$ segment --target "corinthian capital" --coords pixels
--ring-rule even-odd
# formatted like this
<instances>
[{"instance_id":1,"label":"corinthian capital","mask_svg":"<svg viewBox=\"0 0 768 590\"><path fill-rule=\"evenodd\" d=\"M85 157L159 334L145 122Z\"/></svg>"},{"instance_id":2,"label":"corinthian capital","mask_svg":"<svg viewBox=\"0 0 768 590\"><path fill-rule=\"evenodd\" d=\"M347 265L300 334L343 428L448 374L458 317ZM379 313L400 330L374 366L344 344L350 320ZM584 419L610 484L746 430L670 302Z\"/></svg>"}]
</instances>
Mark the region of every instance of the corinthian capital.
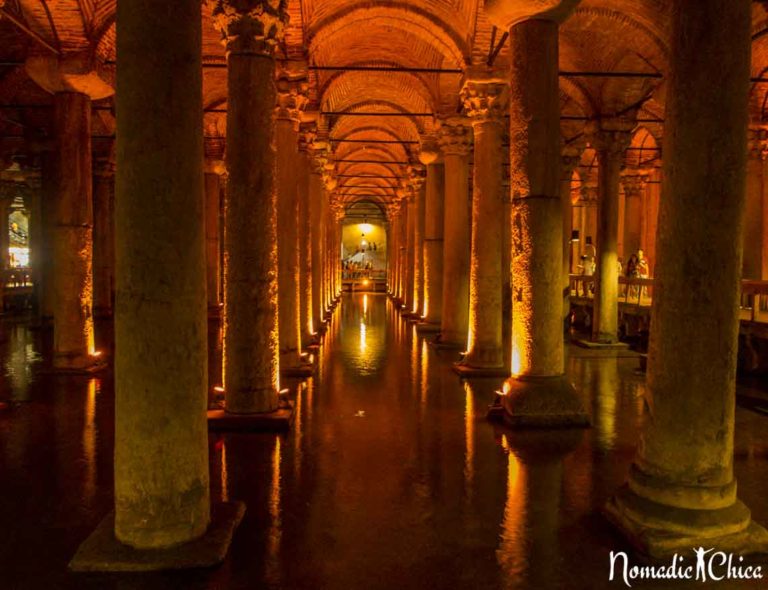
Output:
<instances>
[{"instance_id":1,"label":"corinthian capital","mask_svg":"<svg viewBox=\"0 0 768 590\"><path fill-rule=\"evenodd\" d=\"M283 39L285 26L288 21L287 0L215 0L213 11L214 25L220 32L228 53L273 55L276 45Z\"/></svg>"},{"instance_id":2,"label":"corinthian capital","mask_svg":"<svg viewBox=\"0 0 768 590\"><path fill-rule=\"evenodd\" d=\"M463 103L465 114L472 119L473 123L488 121L501 121L506 113L509 91L509 84L504 74L483 70L476 70L467 72L460 96Z\"/></svg>"},{"instance_id":3,"label":"corinthian capital","mask_svg":"<svg viewBox=\"0 0 768 590\"><path fill-rule=\"evenodd\" d=\"M529 20L547 20L561 23L568 17L578 4L580 0L485 0L485 11L491 23L503 30L508 30L517 23Z\"/></svg>"},{"instance_id":4,"label":"corinthian capital","mask_svg":"<svg viewBox=\"0 0 768 590\"><path fill-rule=\"evenodd\" d=\"M645 188L650 179L651 172L649 170L628 168L622 171L621 176L621 180L625 195L629 197L640 196Z\"/></svg>"},{"instance_id":5,"label":"corinthian capital","mask_svg":"<svg viewBox=\"0 0 768 590\"><path fill-rule=\"evenodd\" d=\"M464 156L470 153L472 146L472 131L468 119L460 117L452 117L442 121L439 132L438 141L440 147L444 154Z\"/></svg>"},{"instance_id":6,"label":"corinthian capital","mask_svg":"<svg viewBox=\"0 0 768 590\"><path fill-rule=\"evenodd\" d=\"M280 119L290 119L298 124L301 120L301 115L307 106L308 102L309 81L307 75L306 65L302 62L286 62L280 69L276 80L277 94L276 117Z\"/></svg>"},{"instance_id":7,"label":"corinthian capital","mask_svg":"<svg viewBox=\"0 0 768 590\"><path fill-rule=\"evenodd\" d=\"M587 133L590 142L595 149L615 156L622 155L630 145L632 138L632 132L636 124L634 118L619 118L603 119L591 122L587 127Z\"/></svg>"},{"instance_id":8,"label":"corinthian capital","mask_svg":"<svg viewBox=\"0 0 768 590\"><path fill-rule=\"evenodd\" d=\"M748 131L748 139L749 157L752 159L765 159L768 148L768 129L764 126L750 125Z\"/></svg>"}]
</instances>

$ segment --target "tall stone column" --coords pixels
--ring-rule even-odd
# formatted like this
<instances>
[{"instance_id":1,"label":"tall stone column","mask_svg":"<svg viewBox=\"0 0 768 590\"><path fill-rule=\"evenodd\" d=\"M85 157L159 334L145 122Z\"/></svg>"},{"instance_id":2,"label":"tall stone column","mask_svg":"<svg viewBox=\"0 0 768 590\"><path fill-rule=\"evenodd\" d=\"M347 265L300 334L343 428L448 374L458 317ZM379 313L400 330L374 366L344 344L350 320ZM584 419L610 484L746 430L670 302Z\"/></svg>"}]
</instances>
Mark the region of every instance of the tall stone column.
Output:
<instances>
[{"instance_id":1,"label":"tall stone column","mask_svg":"<svg viewBox=\"0 0 768 590\"><path fill-rule=\"evenodd\" d=\"M425 218L425 180L421 167L411 167L409 181L413 194L413 285L412 304L407 315L418 321L422 319L424 311L424 240Z\"/></svg>"},{"instance_id":2,"label":"tall stone column","mask_svg":"<svg viewBox=\"0 0 768 590\"><path fill-rule=\"evenodd\" d=\"M415 221L417 216L416 205L416 197L412 186L407 188L407 220L405 250L404 298L403 298L405 315L408 315L414 309L415 277L415 265L416 261L415 250Z\"/></svg>"},{"instance_id":3,"label":"tall stone column","mask_svg":"<svg viewBox=\"0 0 768 590\"><path fill-rule=\"evenodd\" d=\"M409 213L407 193L404 189L398 189L398 193L401 215L399 249L396 254L399 260L398 265L399 270L398 275L398 286L397 301L402 308L406 298L406 289L408 269L407 266L407 251L409 219Z\"/></svg>"},{"instance_id":4,"label":"tall stone column","mask_svg":"<svg viewBox=\"0 0 768 590\"><path fill-rule=\"evenodd\" d=\"M56 196L53 235L53 287L55 294L53 301L54 329L54 370L68 372L88 371L98 366L94 342L93 319L93 225L91 149L91 100L87 95L76 92L60 92L54 95L54 110L56 134L58 141L56 172Z\"/></svg>"},{"instance_id":5,"label":"tall stone column","mask_svg":"<svg viewBox=\"0 0 768 590\"><path fill-rule=\"evenodd\" d=\"M439 331L442 317L444 208L445 190L444 167L442 157L434 138L429 138L423 142L419 158L426 168L424 212L423 261L424 290L422 309L423 322L418 325L418 331Z\"/></svg>"},{"instance_id":6,"label":"tall stone column","mask_svg":"<svg viewBox=\"0 0 768 590\"><path fill-rule=\"evenodd\" d=\"M215 24L221 32L227 49L228 71L228 106L226 164L228 179L225 201L225 250L226 254L224 304L224 381L227 415L277 416L279 383L277 249L277 208L275 175L276 159L274 143L274 112L276 99L274 50L283 33L282 25L287 19L283 1L275 9L271 3L256 0L244 3L219 0L215 8Z\"/></svg>"},{"instance_id":7,"label":"tall stone column","mask_svg":"<svg viewBox=\"0 0 768 590\"><path fill-rule=\"evenodd\" d=\"M506 375L504 368L502 332L502 253L504 205L503 182L503 156L502 139L504 132L504 118L509 90L507 76L484 70L474 70L467 73L462 92L465 112L472 122L474 138L474 164L472 209L468 333L468 349L462 361L453 365L458 373L470 375Z\"/></svg>"},{"instance_id":8,"label":"tall stone column","mask_svg":"<svg viewBox=\"0 0 768 590\"><path fill-rule=\"evenodd\" d=\"M114 278L115 272L114 245L114 211L115 169L114 162L103 160L94 163L93 174L93 208L94 222L93 237L94 241L93 252L93 300L94 316L99 317L111 317L113 312Z\"/></svg>"},{"instance_id":9,"label":"tall stone column","mask_svg":"<svg viewBox=\"0 0 768 590\"><path fill-rule=\"evenodd\" d=\"M511 376L504 384L505 395L501 397L504 420L511 425L541 427L586 425L589 421L569 381L564 377L563 294L563 201L561 191L561 157L558 67L559 41L558 37L559 23L569 14L567 9L553 17L531 10L511 19L510 14L497 8L490 16L498 26L509 26L511 70L509 110L510 118L510 183L511 203L512 329ZM520 11L521 2L508 2L508 9Z\"/></svg>"},{"instance_id":10,"label":"tall stone column","mask_svg":"<svg viewBox=\"0 0 768 590\"><path fill-rule=\"evenodd\" d=\"M768 230L764 227L763 196L766 189L765 166L765 156L768 149L768 129L756 126L750 126L748 133L749 156L747 161L746 184L746 207L744 227L742 277L746 279L761 279L763 268L763 233Z\"/></svg>"},{"instance_id":11,"label":"tall stone column","mask_svg":"<svg viewBox=\"0 0 768 590\"><path fill-rule=\"evenodd\" d=\"M117 86L128 90L117 94L117 160L115 213L117 289L115 311L115 511L81 547L70 566L74 570L144 570L210 566L223 560L234 527L242 516L243 508L229 505L211 513L209 493L208 442L206 419L207 364L203 198L202 70L201 63L202 21L200 1L188 0L174 2L172 14L158 14L156 2L137 0L119 4L116 17L119 24ZM160 96L174 96L174 117L146 107Z\"/></svg>"},{"instance_id":12,"label":"tall stone column","mask_svg":"<svg viewBox=\"0 0 768 590\"><path fill-rule=\"evenodd\" d=\"M302 333L301 316L299 234L299 172L298 133L301 112L306 104L306 72L302 69L285 68L281 70L278 79L278 87L276 132L277 162L278 282L279 333L281 373L285 375L303 374L301 351L301 337Z\"/></svg>"},{"instance_id":13,"label":"tall stone column","mask_svg":"<svg viewBox=\"0 0 768 590\"><path fill-rule=\"evenodd\" d=\"M591 142L598 155L598 229L596 238L597 264L595 279L595 293L593 305L592 341L600 344L613 345L618 342L618 250L620 174L623 166L625 151L631 140L631 131L635 124L630 120L611 119L601 121L591 136Z\"/></svg>"},{"instance_id":14,"label":"tall stone column","mask_svg":"<svg viewBox=\"0 0 768 590\"><path fill-rule=\"evenodd\" d=\"M298 179L298 209L300 288L300 295L299 299L300 307L301 347L305 348L316 343L313 309L313 298L312 267L315 263L312 254L313 233L317 230L312 226L310 209L311 157L310 150L317 132L316 122L308 122L301 125L299 143L299 165L297 169Z\"/></svg>"},{"instance_id":15,"label":"tall stone column","mask_svg":"<svg viewBox=\"0 0 768 590\"><path fill-rule=\"evenodd\" d=\"M401 231L400 226L402 222L402 214L399 205L393 205L389 210L389 226L387 247L388 253L388 290L390 295L393 299L397 299L400 267L400 263L398 254L400 247L400 241Z\"/></svg>"},{"instance_id":16,"label":"tall stone column","mask_svg":"<svg viewBox=\"0 0 768 590\"><path fill-rule=\"evenodd\" d=\"M579 228L577 216L581 213L580 209L574 206L571 189L572 185L573 173L579 163L581 155L580 150L572 147L566 147L563 151L561 159L560 196L563 207L563 256L562 260L563 276L563 319L570 314L570 280L569 275L573 272L574 258L578 260L578 242L572 241L572 232ZM579 233L579 241L584 238Z\"/></svg>"},{"instance_id":17,"label":"tall stone column","mask_svg":"<svg viewBox=\"0 0 768 590\"><path fill-rule=\"evenodd\" d=\"M311 226L311 242L310 246L312 263L311 268L311 301L314 332L321 332L323 328L323 281L322 242L323 230L322 201L324 197L324 190L322 176L322 167L315 156L310 162L309 195L309 218ZM313 154L317 157L317 151Z\"/></svg>"},{"instance_id":18,"label":"tall stone column","mask_svg":"<svg viewBox=\"0 0 768 590\"><path fill-rule=\"evenodd\" d=\"M658 257L652 314L647 377L646 406L648 413L628 482L608 504L608 512L615 523L643 553L659 559L700 546L738 554L768 551L768 532L751 520L750 511L737 497L733 466L739 289L745 200L747 112L750 70L750 37L751 3L746 0L709 0L693 4L684 0L672 0L670 65L666 98L662 197L658 231ZM702 160L700 146L717 146ZM707 288L691 289L692 281Z\"/></svg>"},{"instance_id":19,"label":"tall stone column","mask_svg":"<svg viewBox=\"0 0 768 590\"><path fill-rule=\"evenodd\" d=\"M438 341L441 346L463 348L467 346L467 338L469 307L470 231L469 170L468 156L472 147L472 135L469 121L459 118L452 118L443 122L440 130L439 143L444 156L445 190L443 287L443 294L441 330Z\"/></svg>"},{"instance_id":20,"label":"tall stone column","mask_svg":"<svg viewBox=\"0 0 768 590\"><path fill-rule=\"evenodd\" d=\"M624 260L625 266L631 254L636 254L638 250L642 249L643 197L647 185L648 175L641 170L627 169L621 174L621 180L624 190L625 204L624 227Z\"/></svg>"},{"instance_id":21,"label":"tall stone column","mask_svg":"<svg viewBox=\"0 0 768 590\"><path fill-rule=\"evenodd\" d=\"M206 145L207 156L204 167L206 269L206 284L208 315L212 318L217 318L220 314L222 299L221 288L221 258L222 242L221 231L222 195L224 187L223 179L226 174L226 163L219 158L223 157L223 150L217 150L210 145Z\"/></svg>"}]
</instances>

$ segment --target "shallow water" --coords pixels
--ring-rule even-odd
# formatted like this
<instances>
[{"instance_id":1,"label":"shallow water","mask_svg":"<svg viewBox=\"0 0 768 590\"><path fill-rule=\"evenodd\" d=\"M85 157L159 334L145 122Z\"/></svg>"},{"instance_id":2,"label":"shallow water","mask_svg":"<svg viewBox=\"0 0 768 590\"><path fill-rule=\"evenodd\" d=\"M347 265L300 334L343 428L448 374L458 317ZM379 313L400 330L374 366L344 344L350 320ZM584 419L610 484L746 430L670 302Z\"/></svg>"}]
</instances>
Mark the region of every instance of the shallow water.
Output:
<instances>
[{"instance_id":1,"label":"shallow water","mask_svg":"<svg viewBox=\"0 0 768 590\"><path fill-rule=\"evenodd\" d=\"M0 413L0 588L132 589L317 588L341 589L478 588L624 588L621 582L608 582L608 552L627 548L598 512L608 497L622 482L634 452L642 416L643 376L636 374L637 358L604 358L579 349L569 350L568 373L594 418L592 429L535 433L512 432L486 422L485 411L499 380L462 383L449 367L455 353L433 351L397 313L383 295L346 295L335 315L321 352L318 374L297 389L295 426L288 435L212 435L210 439L212 498L245 501L248 510L224 565L209 571L120 576L68 574L66 565L78 546L112 506L113 390L111 378L56 377L38 374L45 343L23 323L4 321L0 348L0 400L12 401L12 407ZM768 420L759 414L738 409L736 464L740 494L759 522L768 523ZM723 583L722 588L761 588L762 582ZM684 584L673 582L651 587L685 588Z\"/></svg>"}]
</instances>

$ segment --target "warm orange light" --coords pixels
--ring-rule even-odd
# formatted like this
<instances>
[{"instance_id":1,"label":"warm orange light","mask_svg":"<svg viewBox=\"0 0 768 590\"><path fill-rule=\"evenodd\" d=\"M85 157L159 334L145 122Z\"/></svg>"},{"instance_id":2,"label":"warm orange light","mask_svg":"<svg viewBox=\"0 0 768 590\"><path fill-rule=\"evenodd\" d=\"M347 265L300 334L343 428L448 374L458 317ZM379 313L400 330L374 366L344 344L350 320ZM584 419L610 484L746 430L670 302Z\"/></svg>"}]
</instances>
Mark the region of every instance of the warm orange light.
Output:
<instances>
[{"instance_id":1,"label":"warm orange light","mask_svg":"<svg viewBox=\"0 0 768 590\"><path fill-rule=\"evenodd\" d=\"M90 356L95 357L99 357L103 355L102 351L94 351L90 353Z\"/></svg>"},{"instance_id":2,"label":"warm orange light","mask_svg":"<svg viewBox=\"0 0 768 590\"><path fill-rule=\"evenodd\" d=\"M214 386L213 389L216 392L220 393L224 393L225 391L224 387L220 386Z\"/></svg>"},{"instance_id":3,"label":"warm orange light","mask_svg":"<svg viewBox=\"0 0 768 590\"><path fill-rule=\"evenodd\" d=\"M367 286L371 283L370 282L368 279L364 279L363 281L363 285L366 286Z\"/></svg>"}]
</instances>

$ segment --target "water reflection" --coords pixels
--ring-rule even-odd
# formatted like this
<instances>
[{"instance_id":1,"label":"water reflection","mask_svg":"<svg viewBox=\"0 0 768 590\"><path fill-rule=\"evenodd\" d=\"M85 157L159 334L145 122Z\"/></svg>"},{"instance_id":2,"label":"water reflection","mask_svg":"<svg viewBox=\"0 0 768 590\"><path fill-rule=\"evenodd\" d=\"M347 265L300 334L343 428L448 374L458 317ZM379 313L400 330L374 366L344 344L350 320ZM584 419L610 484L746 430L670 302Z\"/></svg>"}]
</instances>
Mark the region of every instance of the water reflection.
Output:
<instances>
[{"instance_id":1,"label":"water reflection","mask_svg":"<svg viewBox=\"0 0 768 590\"><path fill-rule=\"evenodd\" d=\"M375 306L369 299L382 299L383 295L370 294L356 295L354 300L343 306L344 325L342 329L342 335L341 344L347 368L357 376L363 377L376 375L381 371L387 342L386 329L387 323L386 308L380 300Z\"/></svg>"},{"instance_id":2,"label":"water reflection","mask_svg":"<svg viewBox=\"0 0 768 590\"><path fill-rule=\"evenodd\" d=\"M92 378L88 380L85 409L85 416L82 439L83 449L83 454L85 462L85 475L83 487L83 499L87 506L93 502L96 492L96 454L97 440L96 411L97 398L101 388L99 379Z\"/></svg>"}]
</instances>

